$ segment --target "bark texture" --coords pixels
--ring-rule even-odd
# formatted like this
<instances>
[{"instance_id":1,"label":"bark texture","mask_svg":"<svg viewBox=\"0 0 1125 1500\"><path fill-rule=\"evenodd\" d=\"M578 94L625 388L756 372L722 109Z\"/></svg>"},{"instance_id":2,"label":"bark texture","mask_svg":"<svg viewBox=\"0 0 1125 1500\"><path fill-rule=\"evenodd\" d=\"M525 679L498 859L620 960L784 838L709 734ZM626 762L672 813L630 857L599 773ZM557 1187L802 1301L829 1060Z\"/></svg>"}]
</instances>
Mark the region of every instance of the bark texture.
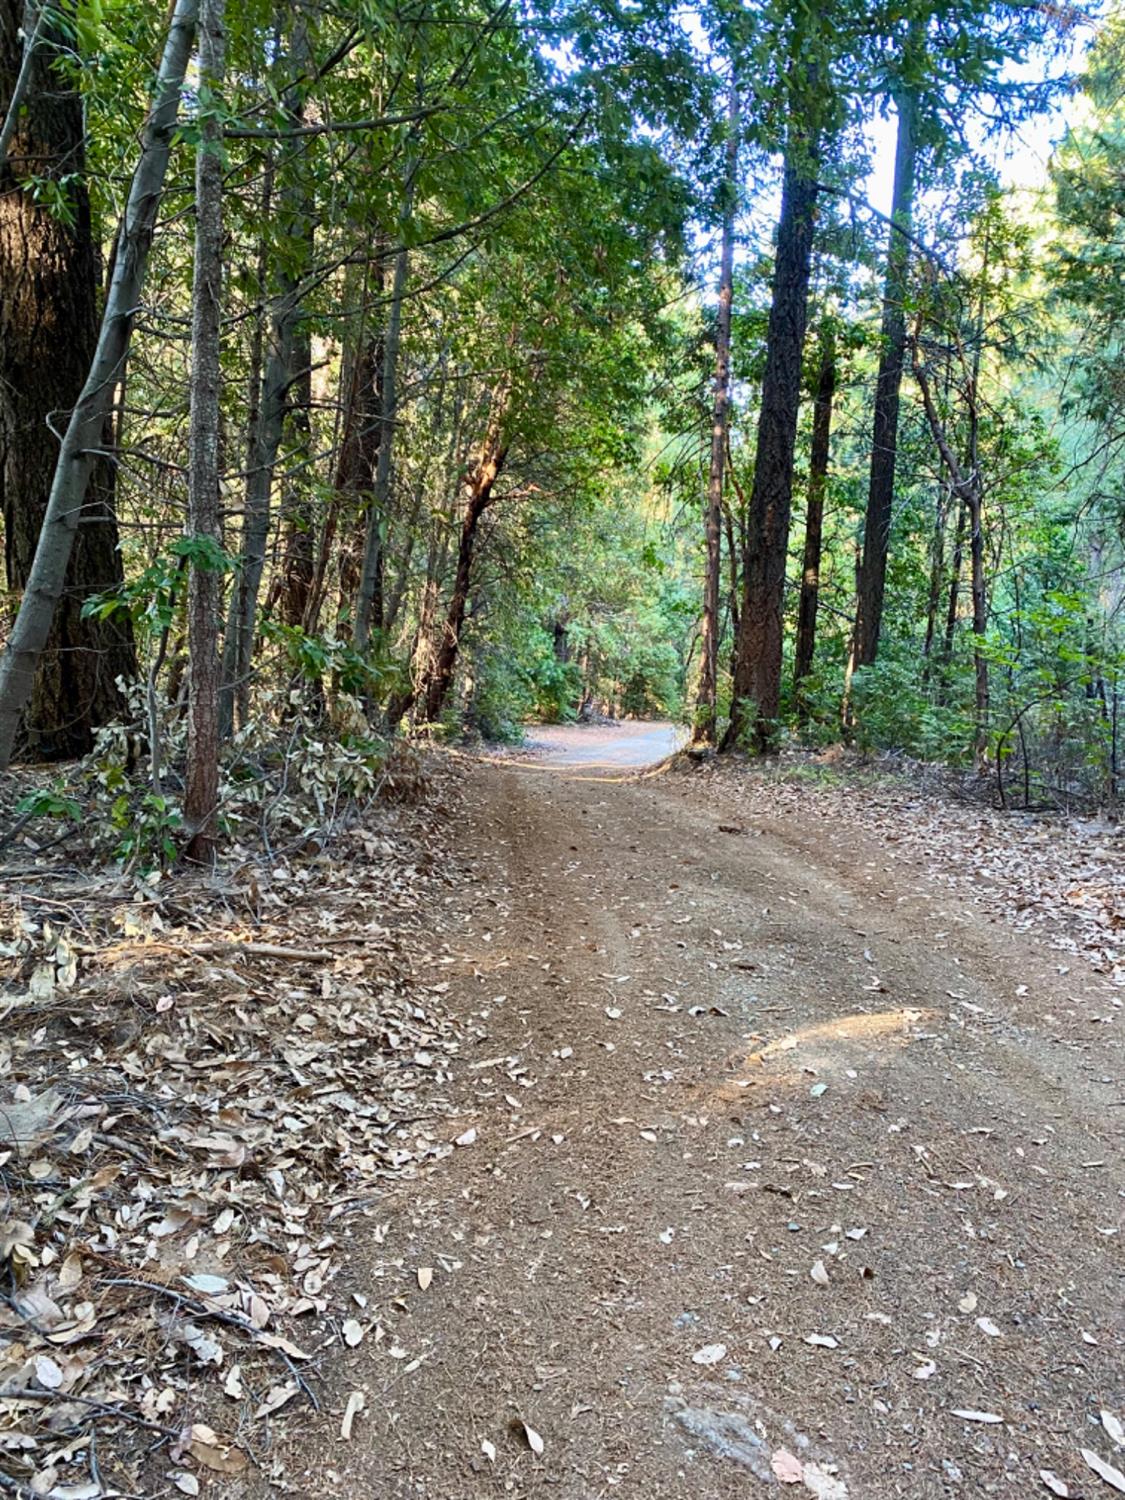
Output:
<instances>
[{"instance_id":1,"label":"bark texture","mask_svg":"<svg viewBox=\"0 0 1125 1500\"><path fill-rule=\"evenodd\" d=\"M111 280L92 359L59 447L43 521L17 616L0 662L0 770L9 764L22 714L32 695L40 662L61 600L65 599L68 569L82 518L88 514L91 481L101 458L115 387L121 376L141 295L198 13L198 0L176 0L157 80L156 97L142 132L140 157L130 187Z\"/></svg>"},{"instance_id":2,"label":"bark texture","mask_svg":"<svg viewBox=\"0 0 1125 1500\"><path fill-rule=\"evenodd\" d=\"M63 430L88 373L98 340L98 263L85 178L82 103L55 66L60 40L57 17L37 10L31 50L19 39L24 0L0 0L0 109L10 136L0 169L0 495L4 524L6 582L15 602L27 585L44 521ZM95 728L121 715L124 706L116 679L137 674L129 616L121 612L106 620L82 619L82 605L91 595L115 589L123 580L114 507L114 468L103 458L92 466L89 488L50 628L37 664L19 736L20 752L34 758L63 758L88 752ZM67 215L54 214L23 185L29 177L70 177L65 189ZM99 447L113 444L108 421ZM22 110L17 94L24 87Z\"/></svg>"},{"instance_id":3,"label":"bark texture","mask_svg":"<svg viewBox=\"0 0 1125 1500\"><path fill-rule=\"evenodd\" d=\"M725 196L720 259L719 293L716 329L716 351L713 387L710 465L704 519L705 549L704 591L700 633L701 667L692 743L706 747L716 742L720 613L722 513L724 476L729 416L734 231L737 200L739 102L736 82L732 79L729 99L724 190Z\"/></svg>"},{"instance_id":4,"label":"bark texture","mask_svg":"<svg viewBox=\"0 0 1125 1500\"><path fill-rule=\"evenodd\" d=\"M188 537L209 548L209 558L193 560L189 570L187 627L190 670L187 755L183 812L188 838L186 856L199 862L210 857L215 841L219 778L218 690L219 686L218 625L222 585L216 564L221 547L220 494L220 335L222 300L222 197L221 122L208 111L202 115L196 162L196 222L192 304L192 357L189 436ZM199 61L201 84L214 93L222 88L225 55L224 0L201 0Z\"/></svg>"},{"instance_id":5,"label":"bark texture","mask_svg":"<svg viewBox=\"0 0 1125 1500\"><path fill-rule=\"evenodd\" d=\"M291 249L276 274L270 310L263 332L265 352L260 401L245 491L245 507L238 572L231 595L223 653L219 708L221 736L226 738L248 718L250 679L259 595L267 553L275 468L284 430L292 374L294 342L302 310L300 278ZM299 177L300 145L290 144L278 166L278 211L285 234L305 243L311 253L311 219L305 186ZM304 119L304 87L309 48L308 28L303 12L298 8L291 44L291 64L300 81L287 88L281 101L289 127L299 129Z\"/></svg>"},{"instance_id":6,"label":"bark texture","mask_svg":"<svg viewBox=\"0 0 1125 1500\"><path fill-rule=\"evenodd\" d=\"M494 497L494 487L506 458L506 448L498 439L486 448L470 479L465 513L461 530L453 586L433 666L422 695L426 723L437 723L440 719L455 671L470 588L475 545L480 521Z\"/></svg>"},{"instance_id":7,"label":"bark texture","mask_svg":"<svg viewBox=\"0 0 1125 1500\"><path fill-rule=\"evenodd\" d=\"M800 707L800 685L811 671L815 651L825 499L829 466L832 413L837 379L835 337L830 326L822 339L816 384L807 497L807 507L801 585L795 648L794 685Z\"/></svg>"},{"instance_id":8,"label":"bark texture","mask_svg":"<svg viewBox=\"0 0 1125 1500\"><path fill-rule=\"evenodd\" d=\"M734 677L731 719L723 744L725 749L737 746L751 727L757 748L767 747L780 709L784 592L791 505L794 450L802 380L802 353L806 324L817 187L818 150L816 141L802 140L787 154L767 338L754 473L748 517L748 542Z\"/></svg>"},{"instance_id":9,"label":"bark texture","mask_svg":"<svg viewBox=\"0 0 1125 1500\"><path fill-rule=\"evenodd\" d=\"M917 101L908 90L898 97L898 122L892 206L892 226L889 233L882 316L882 338L874 402L872 441L862 560L860 564L851 666L853 670L876 661L881 630L893 507L901 388L906 344L905 304L909 270L909 233L911 224L917 147L916 128Z\"/></svg>"}]
</instances>

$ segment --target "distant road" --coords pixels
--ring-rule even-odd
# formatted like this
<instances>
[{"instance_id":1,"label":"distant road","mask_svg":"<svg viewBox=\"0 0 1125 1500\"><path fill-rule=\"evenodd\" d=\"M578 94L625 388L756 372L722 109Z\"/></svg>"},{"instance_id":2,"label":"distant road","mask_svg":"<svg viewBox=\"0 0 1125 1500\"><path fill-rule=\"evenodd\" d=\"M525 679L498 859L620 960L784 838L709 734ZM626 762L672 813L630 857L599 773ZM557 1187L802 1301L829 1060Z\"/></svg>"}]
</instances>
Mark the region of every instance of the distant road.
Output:
<instances>
[{"instance_id":1,"label":"distant road","mask_svg":"<svg viewBox=\"0 0 1125 1500\"><path fill-rule=\"evenodd\" d=\"M534 764L560 768L586 768L639 769L658 763L676 751L685 742L687 735L683 726L665 721L627 721L611 725L576 725L536 726L529 730L528 749L534 752L531 759Z\"/></svg>"}]
</instances>

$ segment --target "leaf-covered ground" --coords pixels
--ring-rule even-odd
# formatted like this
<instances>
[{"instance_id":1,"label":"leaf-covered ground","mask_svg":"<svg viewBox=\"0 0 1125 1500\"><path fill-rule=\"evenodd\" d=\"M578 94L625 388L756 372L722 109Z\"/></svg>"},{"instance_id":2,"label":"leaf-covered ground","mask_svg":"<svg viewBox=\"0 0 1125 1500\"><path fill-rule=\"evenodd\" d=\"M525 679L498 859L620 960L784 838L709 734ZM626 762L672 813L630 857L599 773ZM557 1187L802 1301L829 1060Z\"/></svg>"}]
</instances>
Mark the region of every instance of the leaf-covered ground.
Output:
<instances>
[{"instance_id":1,"label":"leaf-covered ground","mask_svg":"<svg viewBox=\"0 0 1125 1500\"><path fill-rule=\"evenodd\" d=\"M904 860L924 867L927 877L958 892L969 903L1083 961L1096 972L1125 983L1125 828L1103 817L1001 810L991 804L995 786L888 760L869 762L833 749L823 754L794 754L749 770L712 765L701 769L698 778L720 802L744 808L748 817L767 817L780 829L788 821L796 838L808 827L831 828L835 837L848 828L880 841L889 868Z\"/></svg>"},{"instance_id":2,"label":"leaf-covered ground","mask_svg":"<svg viewBox=\"0 0 1125 1500\"><path fill-rule=\"evenodd\" d=\"M0 1082L6 1217L0 1472L29 1493L362 1496L627 1495L682 1500L782 1491L831 1499L1110 1493L1125 1465L1121 1229L1124 1102L1113 912L1122 892L1114 830L999 816L902 777L802 761L766 770L706 767L633 782L547 768L444 765L424 805L385 809L322 852L243 862L214 877L119 889L69 873L8 882L22 927L11 960Z\"/></svg>"},{"instance_id":3,"label":"leaf-covered ground","mask_svg":"<svg viewBox=\"0 0 1125 1500\"><path fill-rule=\"evenodd\" d=\"M7 981L0 1007L0 1488L63 1497L199 1492L208 1475L237 1475L254 1465L271 1474L273 1428L301 1404L316 1408L326 1351L352 1343L371 1318L339 1281L359 1225L365 1244L379 1238L376 1208L388 1179L414 1181L451 1152L459 1132L444 1085L461 1036L444 1008L439 914L459 876L447 853L449 774L433 772L423 805L379 808L325 848L271 860L249 851L214 874L143 879L81 870L24 837L5 883Z\"/></svg>"}]
</instances>

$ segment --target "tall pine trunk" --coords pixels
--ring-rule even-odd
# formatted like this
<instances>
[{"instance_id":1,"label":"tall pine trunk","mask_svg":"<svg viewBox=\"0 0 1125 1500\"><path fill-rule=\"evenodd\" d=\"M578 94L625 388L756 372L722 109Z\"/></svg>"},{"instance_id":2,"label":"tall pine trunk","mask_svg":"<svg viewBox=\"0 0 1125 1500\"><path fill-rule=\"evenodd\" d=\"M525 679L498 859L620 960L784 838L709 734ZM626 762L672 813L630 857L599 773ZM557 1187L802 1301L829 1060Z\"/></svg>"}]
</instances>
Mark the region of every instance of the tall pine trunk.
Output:
<instances>
[{"instance_id":1,"label":"tall pine trunk","mask_svg":"<svg viewBox=\"0 0 1125 1500\"><path fill-rule=\"evenodd\" d=\"M198 0L176 0L157 80L156 97L142 131L140 157L131 182L104 311L86 378L69 418L53 470L48 500L18 613L0 661L0 770L8 767L21 718L32 695L37 671L61 600L65 594L68 569L81 519L87 512L90 488L102 451L116 386L123 370L135 320L142 301L142 289L178 115L184 77L190 54L198 11Z\"/></svg>"},{"instance_id":2,"label":"tall pine trunk","mask_svg":"<svg viewBox=\"0 0 1125 1500\"><path fill-rule=\"evenodd\" d=\"M868 497L866 507L862 559L859 568L855 622L849 671L875 663L882 625L886 574L893 509L901 389L906 342L905 301L908 287L909 255L917 146L917 101L913 92L904 89L897 99L898 121L891 219L885 272L880 354L875 394Z\"/></svg>"},{"instance_id":3,"label":"tall pine trunk","mask_svg":"<svg viewBox=\"0 0 1125 1500\"><path fill-rule=\"evenodd\" d=\"M7 140L0 161L0 496L4 518L6 584L17 597L28 583L59 452L58 430L81 392L98 340L98 260L85 175L83 106L79 95L55 65L66 41L59 22L74 6L36 7L31 38L20 42L24 0L0 0L0 111ZM94 729L120 715L125 706L116 679L136 676L137 666L129 617L123 610L103 619L82 617L82 605L92 595L116 589L124 581L114 505L114 469L101 457L92 466L88 492L50 629L38 661L20 732L21 750L36 759L84 755L92 746ZM31 177L57 180L69 212L64 216L24 182ZM112 446L112 428L107 417L99 448Z\"/></svg>"},{"instance_id":4,"label":"tall pine trunk","mask_svg":"<svg viewBox=\"0 0 1125 1500\"><path fill-rule=\"evenodd\" d=\"M784 600L795 443L801 388L802 362L817 193L819 140L795 137L787 150L758 428L755 465L748 520L748 536L730 721L722 748L735 748L750 729L758 750L768 748L780 707Z\"/></svg>"},{"instance_id":5,"label":"tall pine trunk","mask_svg":"<svg viewBox=\"0 0 1125 1500\"><path fill-rule=\"evenodd\" d=\"M214 845L219 775L218 691L219 687L218 620L221 601L221 577L217 564L221 552L220 483L220 338L222 299L222 127L216 99L223 85L225 53L224 0L201 0L199 31L199 74L204 98L196 160L196 220L193 276L187 537L193 542L188 585L188 643L189 669L188 736L183 813L188 837L186 857L199 861L209 858Z\"/></svg>"},{"instance_id":6,"label":"tall pine trunk","mask_svg":"<svg viewBox=\"0 0 1125 1500\"><path fill-rule=\"evenodd\" d=\"M810 455L805 534L794 663L794 691L802 718L807 717L801 694L801 683L810 675L815 651L823 530L823 521L830 453L832 411L837 379L835 336L832 327L828 324L822 337L815 393Z\"/></svg>"},{"instance_id":7,"label":"tall pine trunk","mask_svg":"<svg viewBox=\"0 0 1125 1500\"><path fill-rule=\"evenodd\" d=\"M693 740L697 746L714 746L716 735L720 617L722 509L729 415L734 232L738 187L737 177L739 108L736 78L732 74L728 113L724 195L712 411L710 464L705 512L705 570L701 633L701 666Z\"/></svg>"}]
</instances>

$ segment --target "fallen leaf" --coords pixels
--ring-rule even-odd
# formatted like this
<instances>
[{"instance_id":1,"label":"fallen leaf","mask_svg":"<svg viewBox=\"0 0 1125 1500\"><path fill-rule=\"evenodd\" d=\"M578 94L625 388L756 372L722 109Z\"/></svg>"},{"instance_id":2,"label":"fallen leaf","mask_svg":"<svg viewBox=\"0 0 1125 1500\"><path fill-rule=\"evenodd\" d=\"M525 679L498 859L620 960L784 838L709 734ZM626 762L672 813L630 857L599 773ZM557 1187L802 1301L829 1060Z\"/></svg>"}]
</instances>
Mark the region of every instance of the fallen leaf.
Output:
<instances>
[{"instance_id":1,"label":"fallen leaf","mask_svg":"<svg viewBox=\"0 0 1125 1500\"><path fill-rule=\"evenodd\" d=\"M481 1452L491 1463L496 1461L497 1451L494 1444L487 1439L482 1439L481 1444Z\"/></svg>"},{"instance_id":2,"label":"fallen leaf","mask_svg":"<svg viewBox=\"0 0 1125 1500\"><path fill-rule=\"evenodd\" d=\"M542 1456L545 1449L544 1441L541 1435L525 1421L521 1421L522 1429L529 1448L537 1456Z\"/></svg>"},{"instance_id":3,"label":"fallen leaf","mask_svg":"<svg viewBox=\"0 0 1125 1500\"><path fill-rule=\"evenodd\" d=\"M427 1290L431 1284L433 1279L433 1269L429 1267L420 1267L417 1272L417 1279L419 1288L423 1291Z\"/></svg>"},{"instance_id":4,"label":"fallen leaf","mask_svg":"<svg viewBox=\"0 0 1125 1500\"><path fill-rule=\"evenodd\" d=\"M226 1292L229 1288L230 1284L228 1280L220 1276L198 1273L182 1278L195 1291L208 1295L216 1295Z\"/></svg>"},{"instance_id":5,"label":"fallen leaf","mask_svg":"<svg viewBox=\"0 0 1125 1500\"><path fill-rule=\"evenodd\" d=\"M997 1424L1003 1422L1003 1417L997 1414L971 1409L952 1409L952 1414L968 1421L989 1424Z\"/></svg>"},{"instance_id":6,"label":"fallen leaf","mask_svg":"<svg viewBox=\"0 0 1125 1500\"><path fill-rule=\"evenodd\" d=\"M1100 1413L1101 1421L1104 1429L1112 1440L1116 1447L1125 1449L1125 1428L1117 1415L1103 1408Z\"/></svg>"},{"instance_id":7,"label":"fallen leaf","mask_svg":"<svg viewBox=\"0 0 1125 1500\"><path fill-rule=\"evenodd\" d=\"M197 1438L192 1440L187 1449L197 1461L214 1472L229 1475L241 1474L248 1466L247 1455L240 1449L233 1446L226 1447L204 1441Z\"/></svg>"},{"instance_id":8,"label":"fallen leaf","mask_svg":"<svg viewBox=\"0 0 1125 1500\"><path fill-rule=\"evenodd\" d=\"M818 1334L810 1334L803 1337L803 1341L808 1345L830 1349L834 1349L838 1347L838 1340L833 1336Z\"/></svg>"},{"instance_id":9,"label":"fallen leaf","mask_svg":"<svg viewBox=\"0 0 1125 1500\"><path fill-rule=\"evenodd\" d=\"M352 1428L355 1417L365 1406L365 1394L361 1391L354 1391L349 1394L346 1404L340 1430L341 1438L346 1441L350 1441L352 1434Z\"/></svg>"},{"instance_id":10,"label":"fallen leaf","mask_svg":"<svg viewBox=\"0 0 1125 1500\"><path fill-rule=\"evenodd\" d=\"M352 1348L357 1347L364 1337L364 1331L360 1323L354 1317L345 1320L342 1326L342 1332L345 1343Z\"/></svg>"},{"instance_id":11,"label":"fallen leaf","mask_svg":"<svg viewBox=\"0 0 1125 1500\"><path fill-rule=\"evenodd\" d=\"M477 1138L477 1133L475 1127L471 1127L455 1138L454 1145L461 1147L466 1147L474 1144Z\"/></svg>"},{"instance_id":12,"label":"fallen leaf","mask_svg":"<svg viewBox=\"0 0 1125 1500\"><path fill-rule=\"evenodd\" d=\"M285 1405L298 1394L298 1387L295 1381L289 1381L271 1388L254 1413L256 1419L261 1419L270 1415Z\"/></svg>"},{"instance_id":13,"label":"fallen leaf","mask_svg":"<svg viewBox=\"0 0 1125 1500\"><path fill-rule=\"evenodd\" d=\"M200 1492L200 1485L196 1476L186 1471L181 1471L170 1476L172 1483L184 1494L190 1496L198 1496Z\"/></svg>"},{"instance_id":14,"label":"fallen leaf","mask_svg":"<svg viewBox=\"0 0 1125 1500\"><path fill-rule=\"evenodd\" d=\"M81 1283L83 1276L83 1264L80 1254L71 1251L64 1259L60 1268L58 1278L58 1285L63 1290L73 1290Z\"/></svg>"},{"instance_id":15,"label":"fallen leaf","mask_svg":"<svg viewBox=\"0 0 1125 1500\"><path fill-rule=\"evenodd\" d=\"M1090 1469L1095 1473L1106 1483L1121 1493L1125 1494L1125 1474L1113 1466L1103 1460L1090 1449L1080 1449L1082 1458Z\"/></svg>"},{"instance_id":16,"label":"fallen leaf","mask_svg":"<svg viewBox=\"0 0 1125 1500\"><path fill-rule=\"evenodd\" d=\"M1041 1469L1038 1474L1045 1486L1055 1495L1064 1500L1069 1500L1070 1490L1066 1483L1062 1480L1051 1470Z\"/></svg>"},{"instance_id":17,"label":"fallen leaf","mask_svg":"<svg viewBox=\"0 0 1125 1500\"><path fill-rule=\"evenodd\" d=\"M720 1343L714 1343L703 1346L692 1354L691 1359L693 1363L703 1366L712 1366L720 1362L727 1355L727 1345Z\"/></svg>"},{"instance_id":18,"label":"fallen leaf","mask_svg":"<svg viewBox=\"0 0 1125 1500\"><path fill-rule=\"evenodd\" d=\"M63 1372L59 1365L47 1355L38 1355L34 1362L35 1378L44 1389L51 1390L57 1390L62 1385L64 1378Z\"/></svg>"},{"instance_id":19,"label":"fallen leaf","mask_svg":"<svg viewBox=\"0 0 1125 1500\"><path fill-rule=\"evenodd\" d=\"M849 1500L846 1485L835 1475L828 1472L815 1463L806 1463L803 1476L805 1488L818 1500Z\"/></svg>"},{"instance_id":20,"label":"fallen leaf","mask_svg":"<svg viewBox=\"0 0 1125 1500\"><path fill-rule=\"evenodd\" d=\"M1001 1337L1001 1331L994 1321L986 1317L981 1317L976 1320L976 1325L982 1332L991 1337Z\"/></svg>"},{"instance_id":21,"label":"fallen leaf","mask_svg":"<svg viewBox=\"0 0 1125 1500\"><path fill-rule=\"evenodd\" d=\"M780 1483L785 1484L798 1483L802 1482L804 1475L804 1467L800 1460L785 1449L779 1449L772 1454L770 1462L771 1469Z\"/></svg>"},{"instance_id":22,"label":"fallen leaf","mask_svg":"<svg viewBox=\"0 0 1125 1500\"><path fill-rule=\"evenodd\" d=\"M810 1277L813 1282L826 1288L829 1284L829 1277L823 1261L818 1258L813 1264L810 1273Z\"/></svg>"},{"instance_id":23,"label":"fallen leaf","mask_svg":"<svg viewBox=\"0 0 1125 1500\"><path fill-rule=\"evenodd\" d=\"M222 1363L224 1352L222 1346L199 1326L190 1322L182 1325L180 1332L183 1341L201 1363L218 1365Z\"/></svg>"}]
</instances>

